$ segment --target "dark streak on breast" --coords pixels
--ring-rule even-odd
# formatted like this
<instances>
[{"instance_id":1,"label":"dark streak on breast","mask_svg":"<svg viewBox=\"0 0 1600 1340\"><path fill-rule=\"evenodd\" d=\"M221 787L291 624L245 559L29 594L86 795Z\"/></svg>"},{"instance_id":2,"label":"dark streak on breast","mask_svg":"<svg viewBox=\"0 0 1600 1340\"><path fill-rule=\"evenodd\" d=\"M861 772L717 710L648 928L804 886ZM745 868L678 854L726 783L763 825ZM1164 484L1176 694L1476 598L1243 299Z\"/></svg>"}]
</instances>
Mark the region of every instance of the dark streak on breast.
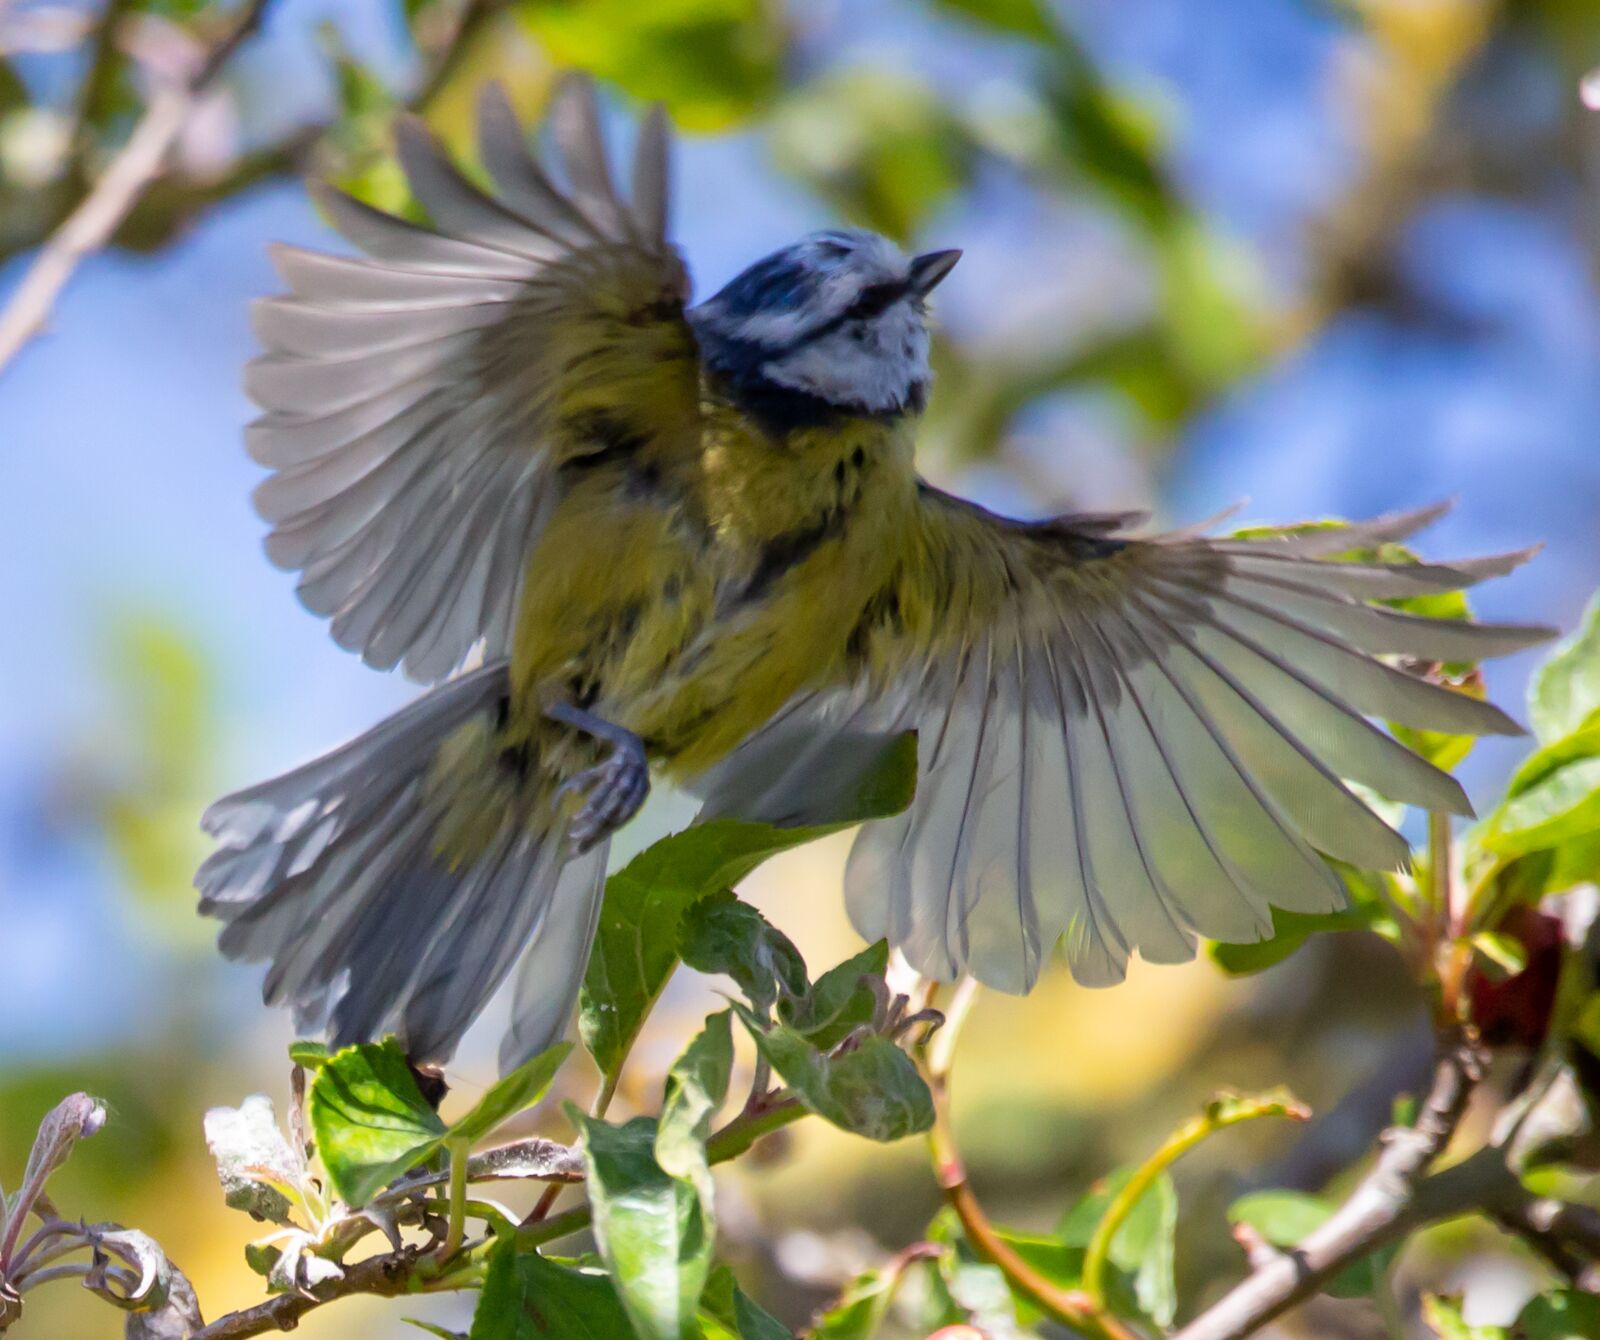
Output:
<instances>
[{"instance_id":1,"label":"dark streak on breast","mask_svg":"<svg viewBox=\"0 0 1600 1340\"><path fill-rule=\"evenodd\" d=\"M755 570L738 596L741 603L747 603L760 599L782 575L806 560L826 541L842 533L847 513L836 507L828 510L816 521L808 526L781 534L768 541L762 548Z\"/></svg>"}]
</instances>

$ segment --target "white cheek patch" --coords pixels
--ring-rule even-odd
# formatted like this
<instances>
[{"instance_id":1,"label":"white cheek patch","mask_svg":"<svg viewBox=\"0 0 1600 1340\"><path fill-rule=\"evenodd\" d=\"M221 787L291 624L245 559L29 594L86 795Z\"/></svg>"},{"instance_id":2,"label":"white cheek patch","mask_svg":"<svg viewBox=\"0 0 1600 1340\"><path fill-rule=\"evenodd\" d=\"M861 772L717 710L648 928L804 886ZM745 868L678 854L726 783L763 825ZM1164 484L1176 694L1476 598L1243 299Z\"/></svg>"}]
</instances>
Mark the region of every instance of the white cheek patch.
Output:
<instances>
[{"instance_id":1,"label":"white cheek patch","mask_svg":"<svg viewBox=\"0 0 1600 1340\"><path fill-rule=\"evenodd\" d=\"M807 361L807 372L817 381L817 393L839 404L854 404L881 411L901 408L907 400L913 383L928 377L928 337L920 322L906 307L898 307L866 325L863 338L856 338L861 327L841 329L818 343L809 351L815 356Z\"/></svg>"},{"instance_id":2,"label":"white cheek patch","mask_svg":"<svg viewBox=\"0 0 1600 1340\"><path fill-rule=\"evenodd\" d=\"M898 303L870 322L851 322L821 338L805 344L794 352L763 364L762 375L776 384L811 394L831 403L879 412L901 409L909 399L913 385L928 378L929 337L920 317L907 303Z\"/></svg>"}]
</instances>

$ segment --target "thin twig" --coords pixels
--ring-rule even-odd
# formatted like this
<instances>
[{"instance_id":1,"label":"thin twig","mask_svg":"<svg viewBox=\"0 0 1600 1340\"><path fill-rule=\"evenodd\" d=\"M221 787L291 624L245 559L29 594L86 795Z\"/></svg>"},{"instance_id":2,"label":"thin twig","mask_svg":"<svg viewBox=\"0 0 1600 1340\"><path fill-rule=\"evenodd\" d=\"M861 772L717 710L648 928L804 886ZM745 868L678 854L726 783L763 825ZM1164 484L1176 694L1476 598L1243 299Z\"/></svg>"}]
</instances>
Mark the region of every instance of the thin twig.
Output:
<instances>
[{"instance_id":1,"label":"thin twig","mask_svg":"<svg viewBox=\"0 0 1600 1340\"><path fill-rule=\"evenodd\" d=\"M1260 1263L1246 1279L1176 1334L1175 1340L1241 1340L1278 1315L1319 1291L1339 1271L1418 1225L1483 1204L1490 1185L1501 1186L1509 1176L1500 1150L1489 1148L1432 1178L1426 1171L1450 1141L1483 1070L1483 1055L1474 1040L1462 1038L1446 1043L1436 1065L1431 1089L1413 1126L1387 1130L1379 1159L1346 1202L1323 1224L1296 1247Z\"/></svg>"},{"instance_id":2,"label":"thin twig","mask_svg":"<svg viewBox=\"0 0 1600 1340\"><path fill-rule=\"evenodd\" d=\"M1106 1269L1115 1235L1148 1191L1173 1163L1213 1134L1233 1125L1266 1117L1283 1117L1298 1121L1309 1120L1310 1110L1282 1090L1258 1096L1228 1095L1209 1102L1201 1112L1178 1128L1135 1172L1107 1205L1088 1243L1082 1271L1083 1288L1097 1312L1107 1312Z\"/></svg>"},{"instance_id":3,"label":"thin twig","mask_svg":"<svg viewBox=\"0 0 1600 1340\"><path fill-rule=\"evenodd\" d=\"M258 29L271 0L247 0L234 23L197 63L186 79L157 88L128 140L90 190L39 250L0 314L0 371L45 324L57 297L83 259L107 243L143 193L160 174L173 145L187 123L195 105L225 67L235 51Z\"/></svg>"},{"instance_id":4,"label":"thin twig","mask_svg":"<svg viewBox=\"0 0 1600 1340\"><path fill-rule=\"evenodd\" d=\"M923 1071L933 1099L934 1121L929 1140L935 1175L946 1199L960 1220L967 1239L976 1253L1003 1273L1010 1285L1057 1322L1100 1340L1140 1340L1115 1317L1098 1310L1084 1291L1063 1289L1034 1269L992 1225L971 1186L964 1163L955 1140L949 1110L949 1077L957 1038L976 998L977 982L970 977L961 979L945 1011L945 1023L926 1049ZM930 988L928 1000L931 1006L937 998L937 987Z\"/></svg>"},{"instance_id":5,"label":"thin twig","mask_svg":"<svg viewBox=\"0 0 1600 1340\"><path fill-rule=\"evenodd\" d=\"M285 1294L221 1318L193 1334L189 1340L236 1340L294 1328L305 1313L333 1300L356 1294L386 1296L463 1287L477 1280L496 1239L489 1237L468 1244L440 1274L438 1260L411 1246L367 1259L346 1268L343 1276L293 1294ZM782 1099L760 1113L739 1115L707 1141L708 1162L716 1164L738 1157L764 1136L807 1115L807 1109L792 1099ZM517 1229L517 1246L526 1251L582 1230L590 1224L592 1210L587 1204Z\"/></svg>"},{"instance_id":6,"label":"thin twig","mask_svg":"<svg viewBox=\"0 0 1600 1340\"><path fill-rule=\"evenodd\" d=\"M964 1234L978 1256L1001 1271L1011 1286L1054 1320L1084 1334L1109 1340L1139 1340L1138 1336L1109 1313L1097 1311L1088 1295L1080 1290L1064 1290L1038 1272L1008 1244L990 1222L970 1184L965 1167L950 1130L944 1079L930 1080L935 1102L935 1124L930 1136L936 1175L943 1193L962 1224Z\"/></svg>"},{"instance_id":7,"label":"thin twig","mask_svg":"<svg viewBox=\"0 0 1600 1340\"><path fill-rule=\"evenodd\" d=\"M401 1252L372 1257L346 1269L342 1277L317 1285L314 1292L286 1293L244 1310L227 1315L193 1333L189 1340L238 1340L271 1332L293 1329L305 1313L334 1299L356 1294L395 1296L409 1291L409 1283L418 1255L415 1249L409 1248Z\"/></svg>"},{"instance_id":8,"label":"thin twig","mask_svg":"<svg viewBox=\"0 0 1600 1340\"><path fill-rule=\"evenodd\" d=\"M470 1145L465 1139L448 1143L449 1169L449 1205L446 1235L439 1252L440 1260L449 1260L459 1249L463 1240L466 1215Z\"/></svg>"},{"instance_id":9,"label":"thin twig","mask_svg":"<svg viewBox=\"0 0 1600 1340\"><path fill-rule=\"evenodd\" d=\"M245 153L222 176L184 184L164 171L168 155L197 102L241 43L258 27L271 0L248 0L236 23L181 85L157 90L131 136L82 200L53 225L0 315L0 374L23 346L44 328L60 293L84 259L120 236L163 236L173 222L263 180L302 169L308 154L328 131L325 123L295 128L279 142ZM506 8L505 0L469 0L451 37L426 68L407 105L416 110L427 108L456 74L476 36ZM5 252L21 250L21 245L9 245Z\"/></svg>"}]
</instances>

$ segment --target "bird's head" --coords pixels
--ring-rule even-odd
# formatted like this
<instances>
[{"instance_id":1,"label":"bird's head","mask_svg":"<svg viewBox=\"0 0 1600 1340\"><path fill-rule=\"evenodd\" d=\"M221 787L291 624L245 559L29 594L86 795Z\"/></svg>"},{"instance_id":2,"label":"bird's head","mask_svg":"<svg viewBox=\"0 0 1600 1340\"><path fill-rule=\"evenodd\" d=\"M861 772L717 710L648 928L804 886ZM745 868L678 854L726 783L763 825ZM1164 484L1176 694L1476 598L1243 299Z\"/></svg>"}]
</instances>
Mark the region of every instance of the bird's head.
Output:
<instances>
[{"instance_id":1,"label":"bird's head","mask_svg":"<svg viewBox=\"0 0 1600 1340\"><path fill-rule=\"evenodd\" d=\"M908 257L884 237L865 231L840 229L815 233L753 264L689 314L707 365L727 380L735 392L761 401L829 412L882 415L919 410L925 400L930 373L925 297L952 269L961 253L953 250Z\"/></svg>"}]
</instances>

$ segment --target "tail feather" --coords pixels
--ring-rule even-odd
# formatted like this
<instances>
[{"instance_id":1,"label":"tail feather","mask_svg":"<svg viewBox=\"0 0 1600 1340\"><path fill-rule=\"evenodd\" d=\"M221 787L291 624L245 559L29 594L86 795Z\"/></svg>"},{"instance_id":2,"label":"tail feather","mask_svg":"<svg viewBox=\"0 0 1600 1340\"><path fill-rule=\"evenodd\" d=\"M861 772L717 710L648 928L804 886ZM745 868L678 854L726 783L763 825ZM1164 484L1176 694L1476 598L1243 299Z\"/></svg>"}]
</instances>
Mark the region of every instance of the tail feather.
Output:
<instances>
[{"instance_id":1,"label":"tail feather","mask_svg":"<svg viewBox=\"0 0 1600 1340\"><path fill-rule=\"evenodd\" d=\"M545 920L532 939L518 967L513 988L511 1024L500 1048L499 1060L501 1071L507 1073L560 1038L583 980L599 916L604 888L609 842L605 840L571 861L561 871L551 897L545 901Z\"/></svg>"},{"instance_id":2,"label":"tail feather","mask_svg":"<svg viewBox=\"0 0 1600 1340\"><path fill-rule=\"evenodd\" d=\"M269 782L227 797L208 810L203 824L222 844L197 874L202 912L223 922L219 946L232 959L270 963L262 991L267 1002L292 1007L298 1027L342 1045L395 1033L415 1059L445 1059L526 949L515 1023L504 1054L531 1055L563 1030L581 979L603 885L604 847L568 865L563 827L541 794L499 765L490 729L509 689L503 661L449 681L339 750ZM464 809L481 835L465 854L446 837Z\"/></svg>"}]
</instances>

